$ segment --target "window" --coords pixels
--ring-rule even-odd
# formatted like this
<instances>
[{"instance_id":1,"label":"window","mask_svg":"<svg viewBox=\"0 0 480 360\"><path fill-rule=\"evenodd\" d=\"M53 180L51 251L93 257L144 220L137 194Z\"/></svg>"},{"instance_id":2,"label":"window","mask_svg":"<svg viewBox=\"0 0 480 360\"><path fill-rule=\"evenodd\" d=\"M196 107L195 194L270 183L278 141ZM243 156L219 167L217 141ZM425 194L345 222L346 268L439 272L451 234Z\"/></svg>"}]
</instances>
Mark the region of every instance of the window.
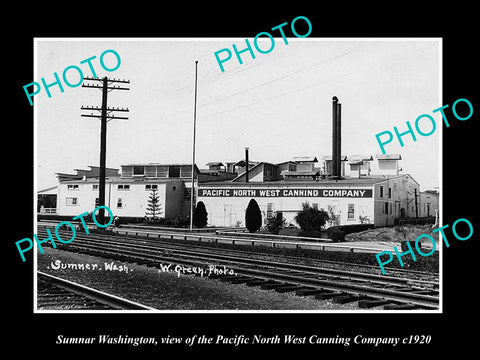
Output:
<instances>
[{"instance_id":1,"label":"window","mask_svg":"<svg viewBox=\"0 0 480 360\"><path fill-rule=\"evenodd\" d=\"M389 186L388 193L388 198L391 198L392 194L392 190Z\"/></svg>"},{"instance_id":2,"label":"window","mask_svg":"<svg viewBox=\"0 0 480 360\"><path fill-rule=\"evenodd\" d=\"M133 169L133 175L142 175L146 174L144 172L144 166L134 166Z\"/></svg>"},{"instance_id":3,"label":"window","mask_svg":"<svg viewBox=\"0 0 480 360\"><path fill-rule=\"evenodd\" d=\"M73 197L67 197L66 200L66 205L78 205L78 203L77 198Z\"/></svg>"},{"instance_id":4,"label":"window","mask_svg":"<svg viewBox=\"0 0 480 360\"><path fill-rule=\"evenodd\" d=\"M94 203L95 208L99 206L99 198L95 198L95 205Z\"/></svg>"},{"instance_id":5,"label":"window","mask_svg":"<svg viewBox=\"0 0 480 360\"><path fill-rule=\"evenodd\" d=\"M117 200L117 208L122 208L123 206L122 200L123 199L119 198Z\"/></svg>"},{"instance_id":6,"label":"window","mask_svg":"<svg viewBox=\"0 0 480 360\"><path fill-rule=\"evenodd\" d=\"M99 189L99 185L97 184L93 184L92 186L92 190L98 190Z\"/></svg>"},{"instance_id":7,"label":"window","mask_svg":"<svg viewBox=\"0 0 480 360\"><path fill-rule=\"evenodd\" d=\"M167 178L168 176L168 166L157 166L157 177L162 178Z\"/></svg>"},{"instance_id":8,"label":"window","mask_svg":"<svg viewBox=\"0 0 480 360\"><path fill-rule=\"evenodd\" d=\"M119 189L117 190L130 190L130 185L128 184L119 184L117 188Z\"/></svg>"},{"instance_id":9,"label":"window","mask_svg":"<svg viewBox=\"0 0 480 360\"><path fill-rule=\"evenodd\" d=\"M172 187L173 192L174 191L176 190L176 186L174 184Z\"/></svg>"},{"instance_id":10,"label":"window","mask_svg":"<svg viewBox=\"0 0 480 360\"><path fill-rule=\"evenodd\" d=\"M349 220L355 219L354 206L354 204L348 204L348 206L347 219L351 219Z\"/></svg>"},{"instance_id":11,"label":"window","mask_svg":"<svg viewBox=\"0 0 480 360\"><path fill-rule=\"evenodd\" d=\"M133 175L133 166L123 166L122 169L122 177L127 178L131 178Z\"/></svg>"},{"instance_id":12,"label":"window","mask_svg":"<svg viewBox=\"0 0 480 360\"><path fill-rule=\"evenodd\" d=\"M191 178L192 174L192 169L191 165L182 165L180 168L180 177L183 178Z\"/></svg>"},{"instance_id":13,"label":"window","mask_svg":"<svg viewBox=\"0 0 480 360\"><path fill-rule=\"evenodd\" d=\"M380 186L380 197L383 197L383 186Z\"/></svg>"},{"instance_id":14,"label":"window","mask_svg":"<svg viewBox=\"0 0 480 360\"><path fill-rule=\"evenodd\" d=\"M170 167L169 165L169 170L168 177L171 178L179 178L180 176L180 166L175 165L171 165Z\"/></svg>"},{"instance_id":15,"label":"window","mask_svg":"<svg viewBox=\"0 0 480 360\"><path fill-rule=\"evenodd\" d=\"M267 218L272 218L273 216L273 203L267 203Z\"/></svg>"},{"instance_id":16,"label":"window","mask_svg":"<svg viewBox=\"0 0 480 360\"><path fill-rule=\"evenodd\" d=\"M78 184L72 185L74 184L69 184L71 185L67 185L67 189L70 190L77 190L79 189L79 185Z\"/></svg>"},{"instance_id":17,"label":"window","mask_svg":"<svg viewBox=\"0 0 480 360\"><path fill-rule=\"evenodd\" d=\"M388 204L390 203L387 202L383 203L385 204L384 214L388 215L389 211L388 213Z\"/></svg>"},{"instance_id":18,"label":"window","mask_svg":"<svg viewBox=\"0 0 480 360\"><path fill-rule=\"evenodd\" d=\"M158 185L156 184L148 184L146 185L145 186L145 190L156 190L158 189Z\"/></svg>"},{"instance_id":19,"label":"window","mask_svg":"<svg viewBox=\"0 0 480 360\"><path fill-rule=\"evenodd\" d=\"M145 169L145 176L148 177L155 178L156 176L156 166L146 166Z\"/></svg>"}]
</instances>

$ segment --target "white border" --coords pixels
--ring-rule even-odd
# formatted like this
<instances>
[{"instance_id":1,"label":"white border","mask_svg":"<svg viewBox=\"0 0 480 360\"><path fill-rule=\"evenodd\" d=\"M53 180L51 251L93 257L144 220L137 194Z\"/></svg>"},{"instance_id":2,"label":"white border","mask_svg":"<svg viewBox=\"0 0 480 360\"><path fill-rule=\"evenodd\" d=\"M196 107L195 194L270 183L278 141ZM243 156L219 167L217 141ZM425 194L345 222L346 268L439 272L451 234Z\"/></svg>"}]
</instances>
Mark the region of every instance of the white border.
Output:
<instances>
[{"instance_id":1,"label":"white border","mask_svg":"<svg viewBox=\"0 0 480 360\"><path fill-rule=\"evenodd\" d=\"M73 313L82 314L129 314L133 313L140 314L172 313L179 314L200 313L229 314L236 313L243 314L248 313L259 314L329 314L333 313L340 314L406 314L436 314L443 313L443 243L439 237L439 267L439 310L433 310L156 310L152 311L146 310L37 310L37 251L33 251L34 266L33 271L34 287L33 314L69 314ZM437 41L439 45L439 92L440 102L439 107L443 105L443 38L439 37L405 38L386 37L374 38L312 38L288 38L288 41L334 41L338 42L345 41ZM37 66L37 46L39 41L148 41L222 41L243 41L243 38L128 38L33 38L34 54L34 79L38 79ZM36 214L37 204L37 164L38 160L37 153L38 140L37 135L37 105L40 98L36 97L34 101L33 109L34 119L34 232L37 228L37 218ZM439 226L443 226L443 181L442 177L443 171L443 126L440 126L439 153L440 168L439 179L439 190L440 194L439 203ZM274 37L279 40L283 38Z\"/></svg>"}]
</instances>

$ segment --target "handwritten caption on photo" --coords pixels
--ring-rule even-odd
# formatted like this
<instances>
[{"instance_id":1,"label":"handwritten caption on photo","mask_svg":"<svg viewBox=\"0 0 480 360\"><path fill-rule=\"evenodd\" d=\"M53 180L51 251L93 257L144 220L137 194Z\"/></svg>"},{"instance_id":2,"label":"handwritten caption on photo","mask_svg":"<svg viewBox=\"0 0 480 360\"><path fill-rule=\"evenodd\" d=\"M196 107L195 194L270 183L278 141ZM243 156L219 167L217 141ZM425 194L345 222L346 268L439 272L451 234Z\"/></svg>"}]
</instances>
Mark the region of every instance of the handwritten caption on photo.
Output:
<instances>
[{"instance_id":1,"label":"handwritten caption on photo","mask_svg":"<svg viewBox=\"0 0 480 360\"><path fill-rule=\"evenodd\" d=\"M158 271L160 273L175 273L179 277L182 275L197 275L201 277L215 275L236 275L234 270L226 267L225 265L217 265L209 264L204 267L200 266L189 266L171 263L167 264L160 263ZM114 262L104 262L104 267L99 263L94 262L92 263L70 263L64 262L59 259L50 262L50 265L46 268L53 270L89 271L115 271L128 273L134 270L130 268L125 264L118 265Z\"/></svg>"},{"instance_id":2,"label":"handwritten caption on photo","mask_svg":"<svg viewBox=\"0 0 480 360\"><path fill-rule=\"evenodd\" d=\"M174 265L176 264L160 264L159 272L175 272L179 278L181 275L192 274L198 275L201 277L205 276L218 275L236 275L233 269L230 269L223 265L222 266L212 265L207 265L206 267L196 266Z\"/></svg>"}]
</instances>

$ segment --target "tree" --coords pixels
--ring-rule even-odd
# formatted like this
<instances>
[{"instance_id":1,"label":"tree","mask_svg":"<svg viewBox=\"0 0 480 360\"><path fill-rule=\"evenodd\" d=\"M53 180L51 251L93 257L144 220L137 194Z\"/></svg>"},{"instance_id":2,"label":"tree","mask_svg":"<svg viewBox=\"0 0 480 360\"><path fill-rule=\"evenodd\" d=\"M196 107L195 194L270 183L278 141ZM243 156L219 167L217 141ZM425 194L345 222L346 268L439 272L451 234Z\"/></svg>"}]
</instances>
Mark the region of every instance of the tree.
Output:
<instances>
[{"instance_id":1,"label":"tree","mask_svg":"<svg viewBox=\"0 0 480 360\"><path fill-rule=\"evenodd\" d=\"M161 208L160 201L159 197L157 193L157 190L153 189L149 195L146 211L146 216L147 220L154 221L159 219L159 215L163 213L162 209Z\"/></svg>"},{"instance_id":2,"label":"tree","mask_svg":"<svg viewBox=\"0 0 480 360\"><path fill-rule=\"evenodd\" d=\"M208 214L205 207L204 203L201 201L199 201L196 206L193 213L193 222L196 228L203 228L207 225L208 221Z\"/></svg>"},{"instance_id":3,"label":"tree","mask_svg":"<svg viewBox=\"0 0 480 360\"><path fill-rule=\"evenodd\" d=\"M334 207L330 205L327 207L328 211L328 217L327 221L329 222L330 226L335 226L340 224L340 217L339 213L338 215L334 213Z\"/></svg>"},{"instance_id":4,"label":"tree","mask_svg":"<svg viewBox=\"0 0 480 360\"><path fill-rule=\"evenodd\" d=\"M248 230L252 233L257 231L261 227L262 223L262 217L260 209L257 203L254 199L251 199L246 209L245 216L245 224Z\"/></svg>"},{"instance_id":5,"label":"tree","mask_svg":"<svg viewBox=\"0 0 480 360\"><path fill-rule=\"evenodd\" d=\"M311 207L309 203L305 202L306 203L302 203L302 210L297 213L295 220L299 225L303 231L321 231L329 218L328 213L323 209L318 209Z\"/></svg>"},{"instance_id":6,"label":"tree","mask_svg":"<svg viewBox=\"0 0 480 360\"><path fill-rule=\"evenodd\" d=\"M286 225L286 223L285 219L277 214L277 216L271 217L266 219L266 227L269 232L275 235L278 235L280 230Z\"/></svg>"}]
</instances>

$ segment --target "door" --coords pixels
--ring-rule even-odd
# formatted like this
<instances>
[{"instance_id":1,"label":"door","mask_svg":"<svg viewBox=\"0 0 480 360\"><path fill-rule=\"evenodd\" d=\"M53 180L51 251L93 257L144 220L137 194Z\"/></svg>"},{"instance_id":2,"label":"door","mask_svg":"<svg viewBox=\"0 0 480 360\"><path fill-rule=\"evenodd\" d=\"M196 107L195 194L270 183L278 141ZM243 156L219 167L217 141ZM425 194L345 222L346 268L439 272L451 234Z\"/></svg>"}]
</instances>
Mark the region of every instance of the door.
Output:
<instances>
[{"instance_id":1,"label":"door","mask_svg":"<svg viewBox=\"0 0 480 360\"><path fill-rule=\"evenodd\" d=\"M237 216L235 208L233 204L224 204L224 226L232 227L237 225Z\"/></svg>"}]
</instances>

